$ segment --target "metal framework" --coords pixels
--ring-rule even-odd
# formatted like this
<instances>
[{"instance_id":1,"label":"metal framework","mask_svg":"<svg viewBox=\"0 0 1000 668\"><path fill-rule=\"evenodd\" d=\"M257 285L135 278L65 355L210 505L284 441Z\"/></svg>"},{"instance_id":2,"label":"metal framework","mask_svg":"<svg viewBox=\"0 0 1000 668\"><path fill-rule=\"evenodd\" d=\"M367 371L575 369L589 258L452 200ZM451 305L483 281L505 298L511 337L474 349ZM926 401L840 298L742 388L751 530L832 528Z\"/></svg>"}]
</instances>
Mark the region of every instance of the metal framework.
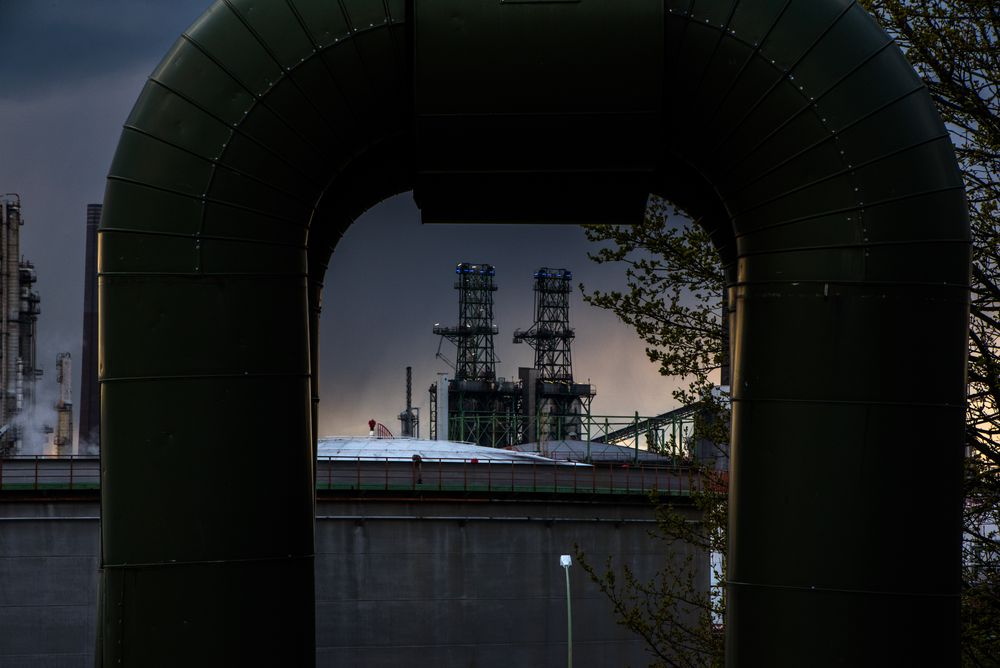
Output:
<instances>
[{"instance_id":1,"label":"metal framework","mask_svg":"<svg viewBox=\"0 0 1000 668\"><path fill-rule=\"evenodd\" d=\"M515 344L526 343L535 350L534 368L538 371L535 386L536 406L527 405L528 413L535 418L524 438L541 441L563 438L579 439L583 437L581 416L589 414L591 401L596 393L592 385L574 383L572 365L571 344L576 332L569 326L569 296L572 290L572 272L566 269L554 269L543 267L534 272L534 323L526 330L515 330L513 340Z\"/></svg>"},{"instance_id":2,"label":"metal framework","mask_svg":"<svg viewBox=\"0 0 1000 668\"><path fill-rule=\"evenodd\" d=\"M521 399L520 385L514 382L501 380L486 387L476 387L462 381L450 381L449 390L448 440L472 443L485 447L507 448L524 442L527 432Z\"/></svg>"},{"instance_id":3,"label":"metal framework","mask_svg":"<svg viewBox=\"0 0 1000 668\"><path fill-rule=\"evenodd\" d=\"M419 409L412 406L412 367L406 366L406 401L405 408L399 415L401 436L415 438L419 437Z\"/></svg>"},{"instance_id":4,"label":"metal framework","mask_svg":"<svg viewBox=\"0 0 1000 668\"><path fill-rule=\"evenodd\" d=\"M488 264L459 263L454 271L459 277L454 286L459 292L459 323L454 326L435 326L433 332L454 343L458 349L455 366L455 380L491 381L495 379L496 359L493 338L498 331L493 322L493 294L497 289L494 282L495 268Z\"/></svg>"},{"instance_id":5,"label":"metal framework","mask_svg":"<svg viewBox=\"0 0 1000 668\"><path fill-rule=\"evenodd\" d=\"M37 364L37 350L36 339L40 297L33 287L38 280L33 263L22 258L20 252L20 229L24 222L21 215L21 202L18 195L10 193L0 197L0 315L0 415L0 453L13 454L43 445L51 428L39 428L36 416L36 384L42 373Z\"/></svg>"},{"instance_id":6,"label":"metal framework","mask_svg":"<svg viewBox=\"0 0 1000 668\"><path fill-rule=\"evenodd\" d=\"M540 381L573 381L571 343L576 333L569 325L569 295L572 289L572 273L565 269L551 269L543 267L534 273L534 303L535 321L528 330L515 330L513 340L515 344L526 343L535 350L534 368L538 369Z\"/></svg>"},{"instance_id":7,"label":"metal framework","mask_svg":"<svg viewBox=\"0 0 1000 668\"><path fill-rule=\"evenodd\" d=\"M428 422L429 440L438 440L438 435L437 422L438 416L437 384L435 383L430 385L428 392L429 401L428 404Z\"/></svg>"},{"instance_id":8,"label":"metal framework","mask_svg":"<svg viewBox=\"0 0 1000 668\"><path fill-rule=\"evenodd\" d=\"M521 422L512 420L500 421L482 419L483 415L519 415L522 410L520 388L516 383L496 378L496 358L493 338L498 330L493 321L493 293L498 289L494 282L495 268L488 264L459 263L454 271L459 277L454 286L459 292L459 323L454 326L435 325L433 332L455 344L457 352L453 378L448 383L448 434L441 434L434 430L435 437L493 447L505 447L520 442L522 432L515 426ZM437 414L436 396L432 396L433 412Z\"/></svg>"},{"instance_id":9,"label":"metal framework","mask_svg":"<svg viewBox=\"0 0 1000 668\"><path fill-rule=\"evenodd\" d=\"M656 435L647 437L651 444L656 446L679 443L693 435L696 414L702 409L701 404L692 404L668 411L653 417L640 417L637 412L633 421L627 422L622 426L613 425L613 429L604 428L604 433L591 438L594 442L614 444L624 444L637 437L637 434ZM659 448L653 447L649 449L657 450Z\"/></svg>"}]
</instances>

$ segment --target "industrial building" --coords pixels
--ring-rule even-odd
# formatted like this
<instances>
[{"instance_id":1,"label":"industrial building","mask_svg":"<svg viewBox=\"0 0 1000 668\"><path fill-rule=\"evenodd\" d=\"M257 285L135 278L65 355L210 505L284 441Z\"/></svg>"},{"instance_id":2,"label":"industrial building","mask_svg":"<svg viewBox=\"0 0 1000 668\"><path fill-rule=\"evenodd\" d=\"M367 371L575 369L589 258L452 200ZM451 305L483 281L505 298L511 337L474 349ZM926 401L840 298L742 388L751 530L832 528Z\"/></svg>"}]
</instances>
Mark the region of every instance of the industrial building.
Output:
<instances>
[{"instance_id":1,"label":"industrial building","mask_svg":"<svg viewBox=\"0 0 1000 668\"><path fill-rule=\"evenodd\" d=\"M438 355L453 368L453 377L442 376L429 388L431 437L468 442L491 447L508 447L532 441L582 438L581 415L588 413L595 391L592 385L573 382L571 343L576 333L569 325L569 301L572 273L565 269L540 268L534 275L534 322L529 329L514 331L514 343L528 343L534 350L534 367L519 368L517 381L497 376L494 338L498 333L493 316L496 269L493 265L482 263L459 263L455 270L458 279L453 287L459 292L458 324L450 326L434 325L433 332L456 346L455 362L451 363L438 347Z\"/></svg>"},{"instance_id":2,"label":"industrial building","mask_svg":"<svg viewBox=\"0 0 1000 668\"><path fill-rule=\"evenodd\" d=\"M40 302L39 294L32 289L37 279L34 265L20 256L20 228L24 223L19 195L8 194L0 197L0 322L0 454L10 455L45 442L47 435L35 420L36 402L36 383L43 373L37 366L36 345L36 328Z\"/></svg>"},{"instance_id":3,"label":"industrial building","mask_svg":"<svg viewBox=\"0 0 1000 668\"><path fill-rule=\"evenodd\" d=\"M438 382L430 387L431 438L470 442L485 446L504 447L520 442L523 435L521 388L517 382L497 377L494 338L498 331L494 323L493 294L497 289L494 279L496 269L490 264L459 263L455 269L457 277L454 287L459 293L458 324L450 326L434 325L433 332L456 345L453 379ZM438 356L447 361L439 345Z\"/></svg>"},{"instance_id":4,"label":"industrial building","mask_svg":"<svg viewBox=\"0 0 1000 668\"><path fill-rule=\"evenodd\" d=\"M527 343L535 350L534 366L529 369L520 368L519 373L525 394L526 435L538 442L560 439L579 440L583 434L581 416L590 411L590 403L596 393L594 385L574 382L572 365L571 344L576 332L569 326L569 296L572 290L572 273L565 269L552 269L543 267L534 272L534 322L529 329L514 331L514 343Z\"/></svg>"},{"instance_id":5,"label":"industrial building","mask_svg":"<svg viewBox=\"0 0 1000 668\"><path fill-rule=\"evenodd\" d=\"M666 560L695 564L698 585L708 587L707 560L696 547L648 540L655 518L647 497L652 488L670 496L693 521L699 514L686 499L692 480L663 458L645 452L640 465L609 454L594 465L461 443L405 438L319 438L316 466L315 568L316 604L316 666L391 668L399 666L556 666L565 663L567 634L565 575L557 560L578 545L592 563L601 565L608 556L625 557L638 577L652 577ZM100 469L97 457L67 459L27 458L0 460L0 560L0 665L60 668L93 666L98 604ZM615 622L610 602L578 565L570 569L575 658L577 668L647 664L643 640ZM267 493L267 487L249 487L231 471L220 471L216 482L246 494ZM127 619L136 602L125 601ZM243 596L267 595L253 588Z\"/></svg>"},{"instance_id":6,"label":"industrial building","mask_svg":"<svg viewBox=\"0 0 1000 668\"><path fill-rule=\"evenodd\" d=\"M432 332L455 344L457 353L453 364L438 346L437 356L453 369L453 378L442 372L429 389L429 438L464 442L550 456L561 452L565 458L588 462L601 458L639 461L639 450L666 455L676 463L699 462L722 471L728 469L728 451L695 435L695 418L713 419L699 403L648 416L592 416L591 405L597 389L590 382L580 383L574 379L571 344L575 337L569 316L573 274L569 269L542 267L533 273L533 322L530 327L513 331L513 344L527 343L534 351L533 366L519 368L517 381L497 377L494 337L499 333L493 319L493 295L497 291L495 266L483 263L459 263L456 268L459 309L458 325L435 325ZM412 435L417 417L410 398L410 371L407 367L407 406L400 415L403 435Z\"/></svg>"}]
</instances>

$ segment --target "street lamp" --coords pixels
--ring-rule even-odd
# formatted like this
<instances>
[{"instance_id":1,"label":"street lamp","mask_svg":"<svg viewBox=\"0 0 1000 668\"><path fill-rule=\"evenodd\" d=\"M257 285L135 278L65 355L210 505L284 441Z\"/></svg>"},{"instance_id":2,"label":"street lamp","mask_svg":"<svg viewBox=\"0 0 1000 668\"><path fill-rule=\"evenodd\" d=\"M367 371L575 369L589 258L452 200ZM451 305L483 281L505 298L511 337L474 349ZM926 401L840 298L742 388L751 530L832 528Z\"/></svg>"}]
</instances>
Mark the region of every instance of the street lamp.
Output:
<instances>
[{"instance_id":1,"label":"street lamp","mask_svg":"<svg viewBox=\"0 0 1000 668\"><path fill-rule=\"evenodd\" d=\"M572 668L572 620L569 569L572 564L571 555L561 555L559 562L565 571L567 612L567 664L568 668Z\"/></svg>"}]
</instances>

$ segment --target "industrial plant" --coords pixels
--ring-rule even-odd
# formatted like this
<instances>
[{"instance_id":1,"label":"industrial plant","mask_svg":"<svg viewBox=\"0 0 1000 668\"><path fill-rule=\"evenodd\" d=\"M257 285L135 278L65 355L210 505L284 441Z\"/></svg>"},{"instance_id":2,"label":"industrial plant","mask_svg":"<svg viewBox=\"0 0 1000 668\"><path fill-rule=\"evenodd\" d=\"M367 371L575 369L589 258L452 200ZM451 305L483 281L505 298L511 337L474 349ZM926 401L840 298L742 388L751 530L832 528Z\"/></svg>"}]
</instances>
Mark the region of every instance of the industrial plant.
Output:
<instances>
[{"instance_id":1,"label":"industrial plant","mask_svg":"<svg viewBox=\"0 0 1000 668\"><path fill-rule=\"evenodd\" d=\"M413 404L413 371L406 367L405 408L399 413L400 437L372 418L365 437L319 437L314 454L316 563L306 565L316 584L316 665L362 665L387 668L407 664L417 646L423 665L501 664L557 665L566 649L562 588L552 576L555 545L561 553L576 545L597 560L628 553L633 571L651 577L664 562L688 569L697 588L709 589L708 555L696 545L653 545L647 536L654 519L648 496L651 492L670 497L692 522L700 515L688 497L704 483L692 473L691 460L649 450L671 428L676 439L690 432L687 409L591 433L593 385L574 382L569 314L572 273L566 269L539 268L533 275L534 311L531 326L513 331L513 341L531 346L534 365L520 368L516 381L497 376L494 311L495 267L464 262L456 267L459 323L433 330L457 349L451 371L431 387L429 438L421 438L421 414ZM21 521L8 526L7 560L23 581L46 582L47 599L39 602L29 590L0 603L0 615L13 609L29 633L0 632L0 645L40 666L91 665L105 650L92 644L103 613L98 603L99 509L104 486L97 452L82 446L73 453L72 359L64 352L56 361L57 400L53 455L0 459L0 492L18 496ZM646 656L642 641L615 623L604 596L574 570L574 614L591 621L577 665L595 668L624 660L637 665ZM92 284L85 290L81 445L98 436L98 416L90 416L99 395L88 393L88 379L95 380ZM74 520L56 531L48 511L52 492L59 494L60 514ZM240 457L231 458L231 470L217 473L221 485L239 484ZM88 206L88 235L95 231L101 208ZM88 244L87 281L93 277L92 245ZM45 548L32 547L43 533L53 536ZM193 509L192 523L202 522L204 509ZM389 554L399 562L387 567Z\"/></svg>"},{"instance_id":2,"label":"industrial plant","mask_svg":"<svg viewBox=\"0 0 1000 668\"><path fill-rule=\"evenodd\" d=\"M513 343L526 343L534 349L534 366L519 368L517 380L497 377L494 338L499 332L493 318L496 268L490 264L459 263L455 269L459 307L457 325L434 325L433 332L456 346L454 364L438 349L438 356L452 366L453 378L442 375L429 389L430 437L468 442L491 447L509 447L530 442L580 438L582 433L581 414L589 413L591 401L596 392L592 385L573 382L571 343L576 333L568 324L572 273L565 269L540 268L534 274L534 323L528 328L513 333Z\"/></svg>"},{"instance_id":3,"label":"industrial plant","mask_svg":"<svg viewBox=\"0 0 1000 668\"><path fill-rule=\"evenodd\" d=\"M315 452L316 536L316 660L319 665L342 665L363 657L366 665L387 667L405 664L415 642L432 666L503 662L517 656L521 665L555 665L565 648L564 626L546 621L562 614L562 593L551 577L553 544L566 551L574 543L599 560L614 554L631 554L634 571L651 576L662 563L689 564L697 587L709 588L708 556L696 546L667 547L650 544L646 536L654 517L647 494L669 495L693 521L699 513L686 499L702 482L691 474L693 458L705 452L691 439L694 409L685 408L620 424L590 415L595 386L574 379L570 311L573 273L565 268L540 267L532 276L531 325L512 331L513 342L531 347L533 363L509 379L497 375L494 310L496 267L487 263L460 263L455 270L459 311L456 325L434 325L434 331L456 351L437 349L451 370L430 387L429 416L413 405L413 371L406 367L405 407L399 414L400 438L372 419L367 437L319 437ZM50 447L43 456L26 456L24 423L35 396L34 347L38 302L31 263L18 260L19 295L17 326L18 357L3 350L5 360L16 359L14 393L7 417L19 431L0 463L0 492L18 496L23 520L10 528L9 562L23 581L46 582L49 598L39 604L28 591L6 603L32 631L21 635L0 633L0 644L45 666L93 664L98 624L98 513L103 484L97 451L100 435L97 360L96 238L102 206L88 205L80 430L74 449L72 360L68 352L57 355ZM643 643L613 622L604 597L575 573L576 614L598 622L589 630L581 666L612 665L616 660L643 661ZM61 496L60 512L75 519L68 528L55 533L51 547L29 553L19 550L53 527L46 510L53 491ZM7 221L21 223L18 202L5 210L2 259L18 256ZM404 555L396 568L385 568L385 554ZM372 595L377 601L384 624L372 618ZM220 485L234 482L238 473L221 472ZM195 509L192 522L201 522L203 510ZM518 573L515 579L496 577L497 573Z\"/></svg>"},{"instance_id":4,"label":"industrial plant","mask_svg":"<svg viewBox=\"0 0 1000 668\"><path fill-rule=\"evenodd\" d=\"M34 288L38 278L34 264L21 255L20 232L24 222L20 197L16 194L0 195L0 336L0 456L41 453L50 442L59 454L73 454L70 353L60 353L56 359L58 397L53 405L40 405L40 380L43 375L37 356L37 325L41 298Z\"/></svg>"},{"instance_id":5,"label":"industrial plant","mask_svg":"<svg viewBox=\"0 0 1000 668\"><path fill-rule=\"evenodd\" d=\"M20 197L15 194L7 194L0 198L0 297L0 454L7 455L16 454L26 447L47 439L43 430L38 430L35 419L36 403L36 384L42 373L36 363L36 326L39 313L40 297L32 288L37 280L34 265L20 256L20 230L23 223Z\"/></svg>"},{"instance_id":6,"label":"industrial plant","mask_svg":"<svg viewBox=\"0 0 1000 668\"><path fill-rule=\"evenodd\" d=\"M674 663L693 635L708 636L711 655L685 662L751 666L953 666L959 663L968 615L962 549L970 297L972 232L965 158L978 144L935 109L940 67L915 68L906 57L907 28L884 32L861 3L825 0L767 2L465 1L216 1L174 44L144 84L110 161L100 237L101 458L0 458L0 664L43 666L366 666L609 666ZM515 378L497 376L494 266L458 264L459 321L433 327L455 350L453 368L436 383L426 422L436 440L421 441L411 396L404 411L408 438L390 439L373 421L367 440L317 439L319 333L324 281L338 241L361 214L388 197L411 191L423 223L641 225L650 194L678 206L700 228L719 256L732 336L731 469L723 476L663 453L670 413L594 430L593 389L572 377L567 270L543 269L535 277L535 315L514 337L534 349L535 361ZM22 425L36 397L31 267L18 254L19 201L6 199L0 238L0 446L15 453L31 435ZM724 636L691 600L710 588L708 522L695 492L727 494ZM624 610L570 558L575 549L639 587ZM667 608L679 619L707 622L652 657L642 639L670 628L657 613ZM655 540L654 495L675 507L692 539ZM124 44L111 60L124 73L140 54ZM977 345L988 367L997 357L989 342Z\"/></svg>"},{"instance_id":7,"label":"industrial plant","mask_svg":"<svg viewBox=\"0 0 1000 668\"><path fill-rule=\"evenodd\" d=\"M498 376L494 339L499 332L493 318L496 268L487 263L461 263L456 266L454 287L458 292L458 324L450 325L435 324L432 331L441 337L436 356L452 369L451 375L442 372L429 388L429 439L469 443L486 447L510 449L590 462L599 459L640 459L639 450L670 456L675 461L699 461L724 471L728 466L728 454L713 443L694 438L695 422L703 407L697 404L676 408L654 416L595 416L590 409L597 390L591 382L581 383L574 379L571 345L575 335L569 315L573 273L566 268L541 267L533 273L533 321L530 327L513 331L513 344L525 343L533 349L533 366L519 367L516 380ZM411 369L407 366L406 407L399 415L403 437L418 437L419 416L411 401ZM441 349L444 341L453 343L456 351L454 363ZM606 446L628 445L631 453L626 455L618 448Z\"/></svg>"},{"instance_id":8,"label":"industrial plant","mask_svg":"<svg viewBox=\"0 0 1000 668\"><path fill-rule=\"evenodd\" d=\"M422 416L413 403L413 371L406 367L405 407L399 414L400 438L373 418L366 437L320 437L315 449L316 559L310 571L316 579L316 664L396 667L405 664L417 646L427 666L515 662L519 665L557 665L565 649L563 614L563 593L551 575L554 545L564 552L575 544L597 559L629 553L633 570L650 577L665 561L689 569L698 587L708 590L708 557L699 547L655 545L647 539L654 515L647 494L669 495L692 521L699 515L687 498L701 483L692 473L691 459L652 451L671 429L676 442L691 434L689 409L592 430L593 385L574 381L569 314L572 273L566 269L539 268L533 275L534 310L531 326L513 331L514 342L527 344L533 350L533 366L519 369L516 381L497 376L494 311L495 267L464 262L456 267L459 314L457 325L435 325L434 331L456 348L452 370L430 388L429 438L421 438ZM49 598L38 603L28 591L6 602L31 631L24 634L0 633L0 643L44 666L93 664L98 613L98 513L103 484L99 459L84 444L98 435L97 394L88 393L88 379L96 380L94 352L93 284L85 289L83 379L79 455L72 456L72 370L70 354L58 355L54 456L0 459L0 491L20 497L22 521L10 527L9 561L25 581L46 582ZM624 659L637 665L646 655L642 642L614 623L605 598L574 571L575 614L592 621L578 665L596 668ZM51 547L29 553L19 550L52 528L46 493L60 494L60 513L75 518L65 529L55 532ZM219 484L236 483L240 459L232 458L233 471L220 472ZM88 237L96 230L101 208L88 206ZM88 244L87 281L93 277L92 245ZM386 556L399 554L399 563L387 569ZM191 521L200 523L204 510L196 509Z\"/></svg>"}]
</instances>

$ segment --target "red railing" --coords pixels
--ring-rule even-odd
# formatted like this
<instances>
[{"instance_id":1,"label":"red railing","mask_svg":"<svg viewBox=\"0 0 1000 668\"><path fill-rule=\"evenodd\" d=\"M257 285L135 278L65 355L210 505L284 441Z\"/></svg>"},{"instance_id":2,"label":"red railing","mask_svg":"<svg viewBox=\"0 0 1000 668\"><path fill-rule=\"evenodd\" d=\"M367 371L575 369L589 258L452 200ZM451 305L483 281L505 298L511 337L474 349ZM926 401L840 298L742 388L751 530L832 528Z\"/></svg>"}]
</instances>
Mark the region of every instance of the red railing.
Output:
<instances>
[{"instance_id":1,"label":"red railing","mask_svg":"<svg viewBox=\"0 0 1000 668\"><path fill-rule=\"evenodd\" d=\"M560 462L529 462L505 459L424 458L408 460L398 458L348 457L320 457L317 462L317 489L322 490L390 491L395 490L430 491L543 492L605 494L647 494L655 490L665 494L685 494L698 484L691 470L649 465L643 463L586 465Z\"/></svg>"},{"instance_id":2,"label":"red railing","mask_svg":"<svg viewBox=\"0 0 1000 668\"><path fill-rule=\"evenodd\" d=\"M718 486L719 480L702 478L691 469L664 467L640 463L600 463L591 465L557 462L497 459L427 458L320 457L317 462L317 489L323 491L411 491L519 493L647 494L654 491L670 495L683 495L706 484ZM63 489L95 489L100 487L100 462L94 457L21 456L0 459L0 491Z\"/></svg>"}]
</instances>

